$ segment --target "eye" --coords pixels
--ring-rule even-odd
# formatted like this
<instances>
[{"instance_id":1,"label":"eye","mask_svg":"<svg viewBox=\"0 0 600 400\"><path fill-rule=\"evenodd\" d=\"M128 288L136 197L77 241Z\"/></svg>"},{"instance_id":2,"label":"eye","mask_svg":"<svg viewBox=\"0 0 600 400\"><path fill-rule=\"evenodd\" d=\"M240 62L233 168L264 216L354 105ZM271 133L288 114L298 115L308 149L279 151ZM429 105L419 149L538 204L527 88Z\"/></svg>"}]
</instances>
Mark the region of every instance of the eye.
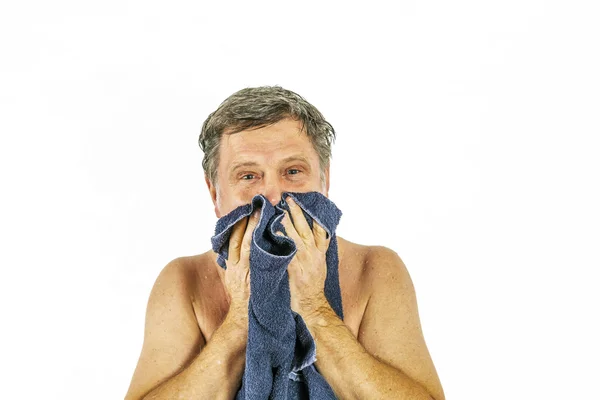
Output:
<instances>
[{"instance_id":1,"label":"eye","mask_svg":"<svg viewBox=\"0 0 600 400\"><path fill-rule=\"evenodd\" d=\"M298 169L289 169L288 172L291 171L297 171L297 173L290 174L292 175L296 175L300 172L302 172Z\"/></svg>"},{"instance_id":2,"label":"eye","mask_svg":"<svg viewBox=\"0 0 600 400\"><path fill-rule=\"evenodd\" d=\"M244 178L249 176L252 177L255 175L251 174L246 174L242 176L241 179L244 180L252 180L250 179L246 179Z\"/></svg>"}]
</instances>

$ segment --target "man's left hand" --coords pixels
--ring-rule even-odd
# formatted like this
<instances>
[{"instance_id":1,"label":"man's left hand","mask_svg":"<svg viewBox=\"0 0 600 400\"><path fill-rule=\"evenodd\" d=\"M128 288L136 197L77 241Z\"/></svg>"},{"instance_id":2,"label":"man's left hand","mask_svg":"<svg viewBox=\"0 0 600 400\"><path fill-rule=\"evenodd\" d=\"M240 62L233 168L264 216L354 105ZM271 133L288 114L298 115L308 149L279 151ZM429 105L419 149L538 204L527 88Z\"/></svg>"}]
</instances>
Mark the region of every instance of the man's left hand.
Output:
<instances>
[{"instance_id":1,"label":"man's left hand","mask_svg":"<svg viewBox=\"0 0 600 400\"><path fill-rule=\"evenodd\" d=\"M291 297L291 308L304 319L317 313L320 308L329 306L324 293L324 286L327 273L326 254L331 237L326 238L327 234L324 228L313 220L313 228L311 229L301 209L289 195L287 200L294 223L290 220L290 216L286 210L282 222L287 234L296 244L297 252L288 266L288 272ZM278 231L278 235L284 235Z\"/></svg>"}]
</instances>

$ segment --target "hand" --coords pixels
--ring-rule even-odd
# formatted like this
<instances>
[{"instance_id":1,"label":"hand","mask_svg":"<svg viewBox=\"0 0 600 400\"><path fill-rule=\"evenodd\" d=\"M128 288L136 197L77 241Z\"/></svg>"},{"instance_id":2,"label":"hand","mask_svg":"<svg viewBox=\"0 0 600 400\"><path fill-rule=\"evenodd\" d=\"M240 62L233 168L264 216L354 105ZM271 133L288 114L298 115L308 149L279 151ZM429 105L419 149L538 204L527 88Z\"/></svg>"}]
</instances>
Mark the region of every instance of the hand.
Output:
<instances>
[{"instance_id":1,"label":"hand","mask_svg":"<svg viewBox=\"0 0 600 400\"><path fill-rule=\"evenodd\" d=\"M227 268L224 274L224 282L226 290L230 303L230 309L228 314L235 314L236 320L239 319L247 323L248 313L248 305L250 293L250 277L249 262L252 234L258 222L259 210L256 210L251 216L242 219L234 225L229 242L228 258L226 261Z\"/></svg>"},{"instance_id":2,"label":"hand","mask_svg":"<svg viewBox=\"0 0 600 400\"><path fill-rule=\"evenodd\" d=\"M316 313L322 307L329 305L324 294L324 286L327 273L326 254L331 238L326 238L327 232L314 219L312 231L301 209L289 195L287 200L294 222L290 221L290 217L286 210L282 222L288 235L296 244L297 252L288 266L288 272L291 296L291 308L305 319L312 314ZM283 236L281 232L276 233Z\"/></svg>"}]
</instances>

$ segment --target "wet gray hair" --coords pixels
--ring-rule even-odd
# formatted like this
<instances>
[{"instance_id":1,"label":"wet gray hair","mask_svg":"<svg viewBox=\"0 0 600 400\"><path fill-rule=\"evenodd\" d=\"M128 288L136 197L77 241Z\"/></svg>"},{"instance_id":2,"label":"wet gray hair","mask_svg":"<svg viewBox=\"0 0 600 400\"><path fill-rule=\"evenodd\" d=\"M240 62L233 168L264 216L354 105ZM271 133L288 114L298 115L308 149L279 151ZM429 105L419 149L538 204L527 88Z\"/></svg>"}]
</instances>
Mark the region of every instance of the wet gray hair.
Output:
<instances>
[{"instance_id":1,"label":"wet gray hair","mask_svg":"<svg viewBox=\"0 0 600 400\"><path fill-rule=\"evenodd\" d=\"M316 108L296 93L278 86L263 86L252 88L245 88L233 94L224 101L220 105L203 123L198 142L201 149L204 153L202 164L205 173L213 184L217 186L217 168L219 164L219 150L222 134L234 134L250 128L259 128L276 123L286 118L291 118L302 122L302 131L306 133L319 157L320 165L321 184L325 185L325 170L329 164L331 156L331 146L335 139L335 131L333 127Z\"/></svg>"}]
</instances>

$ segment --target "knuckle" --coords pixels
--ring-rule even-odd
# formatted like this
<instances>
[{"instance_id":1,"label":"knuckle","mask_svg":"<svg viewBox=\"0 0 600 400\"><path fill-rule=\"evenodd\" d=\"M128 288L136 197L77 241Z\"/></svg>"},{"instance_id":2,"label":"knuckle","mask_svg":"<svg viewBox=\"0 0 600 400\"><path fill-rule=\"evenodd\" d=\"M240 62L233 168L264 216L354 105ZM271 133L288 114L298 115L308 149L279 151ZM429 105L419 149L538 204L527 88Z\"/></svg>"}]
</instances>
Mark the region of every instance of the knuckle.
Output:
<instances>
[{"instance_id":1,"label":"knuckle","mask_svg":"<svg viewBox=\"0 0 600 400\"><path fill-rule=\"evenodd\" d=\"M245 254L249 253L251 248L250 244L249 242L245 242L241 247L241 252Z\"/></svg>"}]
</instances>

